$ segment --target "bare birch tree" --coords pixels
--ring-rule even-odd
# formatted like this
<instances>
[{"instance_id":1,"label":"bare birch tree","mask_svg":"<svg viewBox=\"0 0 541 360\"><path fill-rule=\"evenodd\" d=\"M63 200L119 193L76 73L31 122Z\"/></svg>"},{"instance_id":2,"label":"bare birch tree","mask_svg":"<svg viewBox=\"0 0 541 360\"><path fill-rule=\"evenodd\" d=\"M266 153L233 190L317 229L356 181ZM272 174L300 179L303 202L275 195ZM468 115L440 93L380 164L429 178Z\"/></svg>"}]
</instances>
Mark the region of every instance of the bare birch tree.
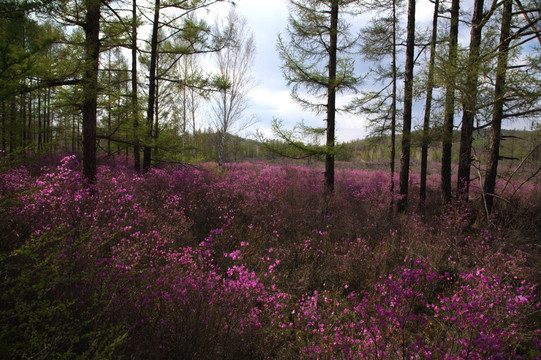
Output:
<instances>
[{"instance_id":1,"label":"bare birch tree","mask_svg":"<svg viewBox=\"0 0 541 360\"><path fill-rule=\"evenodd\" d=\"M250 120L245 120L245 113L249 105L248 93L256 84L251 72L255 55L255 43L253 33L248 29L246 20L239 15L232 9L225 20L224 25L231 36L231 43L221 51L214 54L215 63L218 68L218 77L216 84L219 90L214 95L212 108L214 125L219 137L217 155L220 168L223 163L227 134L233 130L240 131L251 125Z\"/></svg>"}]
</instances>

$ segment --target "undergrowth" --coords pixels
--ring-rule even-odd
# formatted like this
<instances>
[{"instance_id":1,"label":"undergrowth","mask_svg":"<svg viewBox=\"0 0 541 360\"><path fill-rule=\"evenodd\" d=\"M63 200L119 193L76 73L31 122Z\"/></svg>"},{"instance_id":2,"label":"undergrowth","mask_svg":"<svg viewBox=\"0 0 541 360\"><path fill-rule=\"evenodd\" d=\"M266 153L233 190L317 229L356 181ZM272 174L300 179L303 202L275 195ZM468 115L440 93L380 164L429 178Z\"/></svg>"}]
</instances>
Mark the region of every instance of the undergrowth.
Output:
<instances>
[{"instance_id":1,"label":"undergrowth","mask_svg":"<svg viewBox=\"0 0 541 360\"><path fill-rule=\"evenodd\" d=\"M70 155L51 167L3 166L0 175L0 277L0 351L4 358L255 359L411 359L532 359L540 357L539 251L540 187L524 187L496 205L495 214L486 220L480 200L458 201L445 207L438 202L437 181L432 181L429 201L420 212L413 203L408 215L393 215L388 210L394 195L389 192L389 177L385 172L343 169L337 172L335 194L329 199L322 200L321 170L298 166L272 166L262 163L228 165L221 173L203 165L197 167L154 169L140 176L123 167L100 166L96 184L86 184L76 158Z\"/></svg>"}]
</instances>

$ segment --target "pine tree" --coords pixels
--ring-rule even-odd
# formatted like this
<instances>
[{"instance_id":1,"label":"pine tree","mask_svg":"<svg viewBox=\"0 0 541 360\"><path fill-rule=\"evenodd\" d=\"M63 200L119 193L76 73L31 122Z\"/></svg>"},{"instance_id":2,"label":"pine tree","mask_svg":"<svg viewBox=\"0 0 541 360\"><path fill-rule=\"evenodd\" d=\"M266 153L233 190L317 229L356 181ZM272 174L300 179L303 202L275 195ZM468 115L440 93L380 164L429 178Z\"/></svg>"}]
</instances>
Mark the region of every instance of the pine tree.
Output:
<instances>
[{"instance_id":1,"label":"pine tree","mask_svg":"<svg viewBox=\"0 0 541 360\"><path fill-rule=\"evenodd\" d=\"M151 144L157 137L155 130L157 126L155 119L155 107L159 102L156 89L159 81L179 82L178 78L173 80L169 75L171 71L183 56L201 53L211 53L221 50L228 43L228 38L222 34L213 33L210 27L204 20L197 20L190 15L201 9L206 8L223 0L198 0L187 2L180 2L172 0L156 0L152 12L152 28L150 48L147 53L149 58L148 93L146 128L147 135L143 149L143 170L146 171L151 166ZM208 79L202 79L201 83L193 86L200 87L208 85ZM166 55L158 69L158 59L162 53ZM169 40L175 36L184 40L173 43Z\"/></svg>"},{"instance_id":2,"label":"pine tree","mask_svg":"<svg viewBox=\"0 0 541 360\"><path fill-rule=\"evenodd\" d=\"M354 44L348 40L347 27L340 15L355 9L356 1L352 0L290 0L291 10L287 32L290 40L286 42L280 35L278 41L278 50L283 63L282 68L286 80L292 87L292 97L306 109L319 113L326 112L325 179L325 194L330 195L334 189L335 124L336 120L336 94L342 91L355 89L358 81L354 74L352 58L343 56ZM310 99L299 94L299 88L304 88L308 95L313 95L315 99ZM324 103L316 101L324 98Z\"/></svg>"},{"instance_id":3,"label":"pine tree","mask_svg":"<svg viewBox=\"0 0 541 360\"><path fill-rule=\"evenodd\" d=\"M98 76L100 45L99 39L100 25L100 11L101 1L97 0L84 0L84 7L86 11L84 23L82 25L85 35L84 50L85 48L84 67L82 83L83 87L83 102L81 107L83 116L83 173L90 182L94 182L97 170L96 154L97 150L96 139L97 117Z\"/></svg>"},{"instance_id":4,"label":"pine tree","mask_svg":"<svg viewBox=\"0 0 541 360\"><path fill-rule=\"evenodd\" d=\"M456 90L457 59L458 55L458 41L460 0L452 0L448 49L448 58L446 70L446 87L445 98L444 121L442 129L442 149L441 172L441 180L442 196L445 202L449 202L451 198L452 189L451 182L452 146L453 136Z\"/></svg>"},{"instance_id":5,"label":"pine tree","mask_svg":"<svg viewBox=\"0 0 541 360\"><path fill-rule=\"evenodd\" d=\"M484 0L476 0L474 4L474 11L472 19L469 54L465 69L466 75L463 93L463 110L459 156L459 161L457 185L457 195L467 198L469 191L471 160L471 152L473 140L474 121L477 111L478 101L477 97L478 93L478 80L480 71L481 61L480 53L483 28L497 7L497 2L494 1L490 10L485 13L484 6Z\"/></svg>"},{"instance_id":6,"label":"pine tree","mask_svg":"<svg viewBox=\"0 0 541 360\"><path fill-rule=\"evenodd\" d=\"M375 82L382 83L384 87L380 90L363 92L361 98L354 101L352 105L362 115L368 118L371 131L375 136L381 136L390 133L391 140L390 145L390 170L391 174L390 191L394 192L395 186L394 182L396 149L396 134L399 113L397 83L402 75L398 68L399 45L402 31L400 25L401 8L404 2L398 0L394 0L386 2L375 1L364 5L368 10L377 11L377 16L371 20L370 24L362 29L360 38L361 44L361 53L366 60L374 62L378 65L369 72ZM390 58L391 62L388 66L382 63L386 58Z\"/></svg>"},{"instance_id":7,"label":"pine tree","mask_svg":"<svg viewBox=\"0 0 541 360\"><path fill-rule=\"evenodd\" d=\"M426 198L426 187L428 163L428 150L430 141L429 137L430 123L430 119L432 107L432 101L434 85L434 73L436 48L438 29L439 8L440 4L440 0L435 0L432 27L432 32L430 44L430 57L428 67L428 73L426 99L422 133L421 168L420 181L419 204L419 208L423 208Z\"/></svg>"},{"instance_id":8,"label":"pine tree","mask_svg":"<svg viewBox=\"0 0 541 360\"><path fill-rule=\"evenodd\" d=\"M137 38L138 31L137 0L132 0L131 39L131 109L131 113L133 120L133 125L134 143L133 147L134 155L134 168L136 172L139 172L141 168L140 153L139 136L138 132L139 124L139 107L137 69L138 60L137 62L138 47Z\"/></svg>"},{"instance_id":9,"label":"pine tree","mask_svg":"<svg viewBox=\"0 0 541 360\"><path fill-rule=\"evenodd\" d=\"M406 63L405 70L404 103L403 128L402 133L402 151L400 164L399 187L399 193L401 196L397 204L397 210L403 212L406 210L408 192L409 178L410 155L411 135L412 110L413 94L413 80L414 60L415 38L415 24L416 0L409 0L408 7L407 41L406 44Z\"/></svg>"},{"instance_id":10,"label":"pine tree","mask_svg":"<svg viewBox=\"0 0 541 360\"><path fill-rule=\"evenodd\" d=\"M497 58L493 102L490 126L489 157L483 187L484 202L485 210L488 217L493 212L494 202L497 198L496 189L499 162L510 157L502 154L501 145L505 139L502 133L502 121L517 118L523 119L527 118L532 121L532 127L539 123L539 117L541 113L541 56L539 56L539 48L526 55L522 53L520 48L523 43L528 46L532 43L537 42L541 43L541 35L531 15L537 13L538 7L535 2L515 2L508 0L503 0L499 40L498 46L493 49L496 53ZM541 144L533 142L531 151L522 159L522 163L539 148ZM514 154L510 153L513 159Z\"/></svg>"}]
</instances>

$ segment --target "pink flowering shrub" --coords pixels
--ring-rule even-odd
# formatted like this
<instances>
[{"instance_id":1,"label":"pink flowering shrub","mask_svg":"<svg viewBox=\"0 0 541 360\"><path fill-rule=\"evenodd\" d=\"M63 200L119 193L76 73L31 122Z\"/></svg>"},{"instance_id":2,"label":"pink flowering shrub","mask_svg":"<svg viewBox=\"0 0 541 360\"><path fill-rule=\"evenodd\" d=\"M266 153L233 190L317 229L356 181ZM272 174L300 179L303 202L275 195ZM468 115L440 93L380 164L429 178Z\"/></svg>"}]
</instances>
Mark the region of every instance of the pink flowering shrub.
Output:
<instances>
[{"instance_id":1,"label":"pink flowering shrub","mask_svg":"<svg viewBox=\"0 0 541 360\"><path fill-rule=\"evenodd\" d=\"M209 166L157 169L138 176L122 163L100 167L95 185L85 182L76 157L68 156L52 167L30 172L25 166L0 171L0 229L4 237L0 249L0 351L7 358L92 358L281 359L304 358L333 359L532 359L541 357L537 262L539 258L538 245L530 240L535 232L535 216L517 200L512 211L529 216L498 215L486 226L475 217L482 211L473 203L462 200L436 213L391 216L388 207L395 196L390 191L387 173L344 169L337 171L335 196L322 199L322 169L297 166L271 166L265 163L228 165L219 173ZM520 197L539 198L539 188L522 187Z\"/></svg>"},{"instance_id":2,"label":"pink flowering shrub","mask_svg":"<svg viewBox=\"0 0 541 360\"><path fill-rule=\"evenodd\" d=\"M489 270L482 268L470 273L462 273L451 294L439 295L436 303L430 305L435 313L433 323L440 333L441 338L435 352L441 357L446 359L467 358L482 359L486 358L499 359L514 357L518 358L516 350L520 344L524 329L521 325L527 322L530 309L523 304L535 304L534 286L523 280L515 284L494 274L490 274Z\"/></svg>"},{"instance_id":3,"label":"pink flowering shrub","mask_svg":"<svg viewBox=\"0 0 541 360\"><path fill-rule=\"evenodd\" d=\"M422 261L418 260L407 265L403 265L387 276L382 276L370 291L351 292L346 299L326 290L321 293L315 291L309 295L303 295L292 310L291 315L281 326L291 332L292 344L303 357L333 359L337 358L356 359L368 358L397 359L407 358L484 359L522 358L517 352L526 329L522 326L527 323L530 310L539 306L534 304L534 287L523 280L519 286L510 284L495 275L489 279L482 275L483 271L461 275L457 282L449 274L439 275ZM435 295L442 284L449 286L450 296Z\"/></svg>"},{"instance_id":4,"label":"pink flowering shrub","mask_svg":"<svg viewBox=\"0 0 541 360\"><path fill-rule=\"evenodd\" d=\"M422 292L438 276L432 271L426 271L426 265L419 267L419 262L415 262L414 267L402 266L396 272L385 277L381 276L379 281L368 291L349 292L347 284L343 287L349 294L346 298L334 295L329 291L315 292L310 296L303 296L293 311L292 323L284 324L299 333L297 338L301 348L300 352L309 358L344 358L348 359L367 358L404 358L427 357L430 353L430 347L423 342L422 333L416 333L426 325L428 316L424 313L427 296ZM301 335L304 333L313 334L308 337Z\"/></svg>"}]
</instances>

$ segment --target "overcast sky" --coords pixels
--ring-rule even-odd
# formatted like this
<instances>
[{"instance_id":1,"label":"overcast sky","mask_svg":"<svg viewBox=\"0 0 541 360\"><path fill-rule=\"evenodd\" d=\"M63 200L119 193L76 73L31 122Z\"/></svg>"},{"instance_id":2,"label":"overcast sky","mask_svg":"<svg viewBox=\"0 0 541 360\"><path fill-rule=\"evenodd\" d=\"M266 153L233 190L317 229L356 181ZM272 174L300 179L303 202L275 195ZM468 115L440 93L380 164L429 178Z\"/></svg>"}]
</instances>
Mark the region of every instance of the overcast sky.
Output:
<instances>
[{"instance_id":1,"label":"overcast sky","mask_svg":"<svg viewBox=\"0 0 541 360\"><path fill-rule=\"evenodd\" d=\"M249 26L254 33L256 45L256 55L253 70L258 85L251 93L251 106L248 110L248 116L253 114L260 120L243 134L245 136L258 130L269 136L273 135L270 128L273 117L281 119L287 128L291 128L303 119L308 125L325 127L325 114L318 115L304 110L291 99L290 94L291 90L284 79L280 69L281 63L276 48L277 34L282 33L287 40L285 29L287 24L288 14L287 0L235 0L236 6L236 11L246 18ZM360 115L337 115L336 131L337 141L344 142L367 136L366 123ZM417 4L416 20L418 29L430 28L433 14L433 5L427 0L419 0ZM219 4L209 12L209 17L215 17L217 12L225 15L229 10L229 5ZM356 65L365 73L368 68L359 57L356 61ZM370 17L361 17L355 20L355 24L358 29ZM346 96L340 95L338 102L343 104L348 102L353 95ZM459 35L466 41L470 35L464 32ZM462 10L469 11L464 4Z\"/></svg>"}]
</instances>

